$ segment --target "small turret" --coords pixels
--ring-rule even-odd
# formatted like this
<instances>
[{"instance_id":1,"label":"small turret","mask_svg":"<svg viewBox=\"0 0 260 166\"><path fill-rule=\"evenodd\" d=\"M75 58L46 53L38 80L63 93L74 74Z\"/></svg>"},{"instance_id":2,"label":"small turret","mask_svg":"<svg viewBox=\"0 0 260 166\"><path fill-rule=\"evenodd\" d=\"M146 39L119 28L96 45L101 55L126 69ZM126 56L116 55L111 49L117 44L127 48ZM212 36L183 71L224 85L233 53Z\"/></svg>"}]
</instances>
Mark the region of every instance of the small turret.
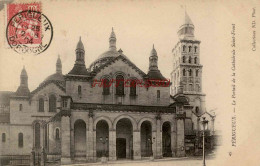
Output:
<instances>
[{"instance_id":1,"label":"small turret","mask_svg":"<svg viewBox=\"0 0 260 166\"><path fill-rule=\"evenodd\" d=\"M114 32L113 28L112 26L112 31L110 35L109 42L109 48L112 50L116 50L116 36Z\"/></svg>"},{"instance_id":2,"label":"small turret","mask_svg":"<svg viewBox=\"0 0 260 166\"><path fill-rule=\"evenodd\" d=\"M80 36L79 42L77 44L76 51L75 49L76 53L76 64L81 64L85 65L85 53L84 46L81 40L81 38Z\"/></svg>"},{"instance_id":3,"label":"small turret","mask_svg":"<svg viewBox=\"0 0 260 166\"><path fill-rule=\"evenodd\" d=\"M27 73L25 69L25 68L24 66L21 72L20 79L20 85L17 90L15 95L18 96L29 96L30 94L30 92L28 86L28 77Z\"/></svg>"},{"instance_id":4,"label":"small turret","mask_svg":"<svg viewBox=\"0 0 260 166\"><path fill-rule=\"evenodd\" d=\"M150 54L149 61L149 70L158 70L158 59L157 52L154 47L154 44Z\"/></svg>"},{"instance_id":5,"label":"small turret","mask_svg":"<svg viewBox=\"0 0 260 166\"><path fill-rule=\"evenodd\" d=\"M56 64L56 73L62 74L62 65L60 57L60 55L58 55L58 58Z\"/></svg>"}]
</instances>

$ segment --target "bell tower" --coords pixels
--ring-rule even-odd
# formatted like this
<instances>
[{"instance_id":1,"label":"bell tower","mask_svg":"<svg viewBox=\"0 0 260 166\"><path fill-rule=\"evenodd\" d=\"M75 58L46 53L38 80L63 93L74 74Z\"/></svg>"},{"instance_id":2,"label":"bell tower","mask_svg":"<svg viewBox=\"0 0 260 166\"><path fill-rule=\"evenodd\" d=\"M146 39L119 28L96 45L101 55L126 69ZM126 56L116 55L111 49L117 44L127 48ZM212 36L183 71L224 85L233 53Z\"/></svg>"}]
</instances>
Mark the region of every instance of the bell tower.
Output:
<instances>
[{"instance_id":1,"label":"bell tower","mask_svg":"<svg viewBox=\"0 0 260 166\"><path fill-rule=\"evenodd\" d=\"M172 51L173 59L173 70L171 73L172 86L171 87L171 93L173 96L182 93L189 98L189 102L193 107L195 113L199 114L205 111L205 94L202 93L202 70L203 66L200 63L200 41L195 38L194 31L195 27L189 16L185 10L183 22L178 31L178 36L179 40L175 46Z\"/></svg>"}]
</instances>

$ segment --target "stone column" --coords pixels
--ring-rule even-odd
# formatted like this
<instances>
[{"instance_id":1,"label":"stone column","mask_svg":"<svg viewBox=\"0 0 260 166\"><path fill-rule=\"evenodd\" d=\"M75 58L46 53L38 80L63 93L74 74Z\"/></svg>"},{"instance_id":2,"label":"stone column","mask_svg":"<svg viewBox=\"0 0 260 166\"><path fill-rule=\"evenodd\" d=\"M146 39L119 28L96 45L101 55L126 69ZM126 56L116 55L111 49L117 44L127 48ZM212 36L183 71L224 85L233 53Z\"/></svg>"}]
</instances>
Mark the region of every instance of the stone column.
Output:
<instances>
[{"instance_id":1,"label":"stone column","mask_svg":"<svg viewBox=\"0 0 260 166\"><path fill-rule=\"evenodd\" d=\"M45 146L43 145L44 143L44 139L43 141L44 137L44 125L42 122L40 129L40 146L41 148Z\"/></svg>"},{"instance_id":2,"label":"stone column","mask_svg":"<svg viewBox=\"0 0 260 166\"><path fill-rule=\"evenodd\" d=\"M109 131L109 160L113 161L116 160L117 160L116 155L116 130L113 129Z\"/></svg>"},{"instance_id":3,"label":"stone column","mask_svg":"<svg viewBox=\"0 0 260 166\"><path fill-rule=\"evenodd\" d=\"M94 136L93 132L94 134L93 127L93 116L94 116L92 111L90 111L89 114L88 131L86 127L87 132L86 130L87 145L86 150L87 161L93 162L94 160L95 162L94 155Z\"/></svg>"},{"instance_id":4,"label":"stone column","mask_svg":"<svg viewBox=\"0 0 260 166\"><path fill-rule=\"evenodd\" d=\"M178 117L176 118L177 124L177 130L176 135L177 147L176 156L179 157L184 157L185 155L185 142L184 138L185 140L184 133L184 118L182 117Z\"/></svg>"},{"instance_id":5,"label":"stone column","mask_svg":"<svg viewBox=\"0 0 260 166\"><path fill-rule=\"evenodd\" d=\"M135 130L137 131L133 131L133 156L134 160L140 160L141 158L141 139L140 130Z\"/></svg>"},{"instance_id":6,"label":"stone column","mask_svg":"<svg viewBox=\"0 0 260 166\"><path fill-rule=\"evenodd\" d=\"M161 118L159 114L156 118L156 156L154 157L158 158L162 158L162 138L161 123Z\"/></svg>"},{"instance_id":7,"label":"stone column","mask_svg":"<svg viewBox=\"0 0 260 166\"><path fill-rule=\"evenodd\" d=\"M177 144L176 139L176 129L175 131L171 131L171 143L172 157L176 157L176 147L177 146L176 142Z\"/></svg>"},{"instance_id":8,"label":"stone column","mask_svg":"<svg viewBox=\"0 0 260 166\"><path fill-rule=\"evenodd\" d=\"M74 159L75 157L75 149L74 134L74 125L75 124L71 123L71 132L70 130L71 137L70 141L71 145L71 153L70 151L71 155L71 159Z\"/></svg>"},{"instance_id":9,"label":"stone column","mask_svg":"<svg viewBox=\"0 0 260 166\"><path fill-rule=\"evenodd\" d=\"M70 148L70 117L68 116L62 116L61 119L61 164L69 164L71 163Z\"/></svg>"}]
</instances>

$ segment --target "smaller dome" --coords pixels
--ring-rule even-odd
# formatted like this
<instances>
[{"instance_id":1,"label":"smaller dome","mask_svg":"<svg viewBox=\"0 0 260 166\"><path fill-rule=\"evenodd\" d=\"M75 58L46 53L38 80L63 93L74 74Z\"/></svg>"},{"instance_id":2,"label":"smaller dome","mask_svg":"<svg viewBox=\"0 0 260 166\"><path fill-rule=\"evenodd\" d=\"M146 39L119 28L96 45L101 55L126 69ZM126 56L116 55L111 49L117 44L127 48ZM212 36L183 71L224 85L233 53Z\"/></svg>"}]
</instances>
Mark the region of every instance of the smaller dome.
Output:
<instances>
[{"instance_id":1,"label":"smaller dome","mask_svg":"<svg viewBox=\"0 0 260 166\"><path fill-rule=\"evenodd\" d=\"M46 83L46 82L53 81L57 82L58 83L63 86L65 85L65 80L64 76L60 73L56 73L54 74L53 74L47 77L40 85L40 86Z\"/></svg>"},{"instance_id":2,"label":"smaller dome","mask_svg":"<svg viewBox=\"0 0 260 166\"><path fill-rule=\"evenodd\" d=\"M63 75L59 73L54 73L56 74L53 74L47 77L44 81L44 82L52 80L57 81L61 81L61 82L65 81L64 76Z\"/></svg>"},{"instance_id":3,"label":"smaller dome","mask_svg":"<svg viewBox=\"0 0 260 166\"><path fill-rule=\"evenodd\" d=\"M80 39L78 43L77 44L76 50L84 50L84 46L81 40L81 36Z\"/></svg>"},{"instance_id":4,"label":"smaller dome","mask_svg":"<svg viewBox=\"0 0 260 166\"><path fill-rule=\"evenodd\" d=\"M105 52L100 55L99 56L97 59L101 59L109 57L116 57L120 55L120 53L116 50L113 49L109 50Z\"/></svg>"}]
</instances>

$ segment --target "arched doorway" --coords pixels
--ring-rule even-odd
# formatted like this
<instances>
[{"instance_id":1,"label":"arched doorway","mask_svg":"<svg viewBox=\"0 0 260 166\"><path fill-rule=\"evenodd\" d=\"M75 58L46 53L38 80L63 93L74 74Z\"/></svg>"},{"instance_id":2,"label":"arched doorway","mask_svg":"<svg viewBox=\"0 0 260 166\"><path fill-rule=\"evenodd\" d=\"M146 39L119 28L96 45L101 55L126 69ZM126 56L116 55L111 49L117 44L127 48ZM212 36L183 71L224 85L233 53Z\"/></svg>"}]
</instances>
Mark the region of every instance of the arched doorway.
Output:
<instances>
[{"instance_id":1,"label":"arched doorway","mask_svg":"<svg viewBox=\"0 0 260 166\"><path fill-rule=\"evenodd\" d=\"M103 156L108 157L109 155L109 128L108 124L105 120L101 120L97 123L96 128L96 154L98 158Z\"/></svg>"},{"instance_id":2,"label":"arched doorway","mask_svg":"<svg viewBox=\"0 0 260 166\"><path fill-rule=\"evenodd\" d=\"M132 159L133 155L133 128L132 124L130 120L126 118L123 118L118 121L116 125L116 145L117 159Z\"/></svg>"},{"instance_id":3,"label":"arched doorway","mask_svg":"<svg viewBox=\"0 0 260 166\"><path fill-rule=\"evenodd\" d=\"M74 124L74 137L75 153L75 157L86 157L86 123L82 120L77 120Z\"/></svg>"},{"instance_id":4,"label":"arched doorway","mask_svg":"<svg viewBox=\"0 0 260 166\"><path fill-rule=\"evenodd\" d=\"M152 156L152 142L153 144L152 135L152 130L151 123L148 121L144 121L141 125L141 157L148 157Z\"/></svg>"},{"instance_id":5,"label":"arched doorway","mask_svg":"<svg viewBox=\"0 0 260 166\"><path fill-rule=\"evenodd\" d=\"M40 149L41 146L40 141L41 136L40 133L40 123L36 122L38 123L35 123L34 128L34 144L35 142L34 146L36 149Z\"/></svg>"},{"instance_id":6,"label":"arched doorway","mask_svg":"<svg viewBox=\"0 0 260 166\"><path fill-rule=\"evenodd\" d=\"M163 156L164 157L170 157L172 156L171 145L171 127L170 122L164 122L162 128L162 142L163 150L162 148Z\"/></svg>"}]
</instances>

